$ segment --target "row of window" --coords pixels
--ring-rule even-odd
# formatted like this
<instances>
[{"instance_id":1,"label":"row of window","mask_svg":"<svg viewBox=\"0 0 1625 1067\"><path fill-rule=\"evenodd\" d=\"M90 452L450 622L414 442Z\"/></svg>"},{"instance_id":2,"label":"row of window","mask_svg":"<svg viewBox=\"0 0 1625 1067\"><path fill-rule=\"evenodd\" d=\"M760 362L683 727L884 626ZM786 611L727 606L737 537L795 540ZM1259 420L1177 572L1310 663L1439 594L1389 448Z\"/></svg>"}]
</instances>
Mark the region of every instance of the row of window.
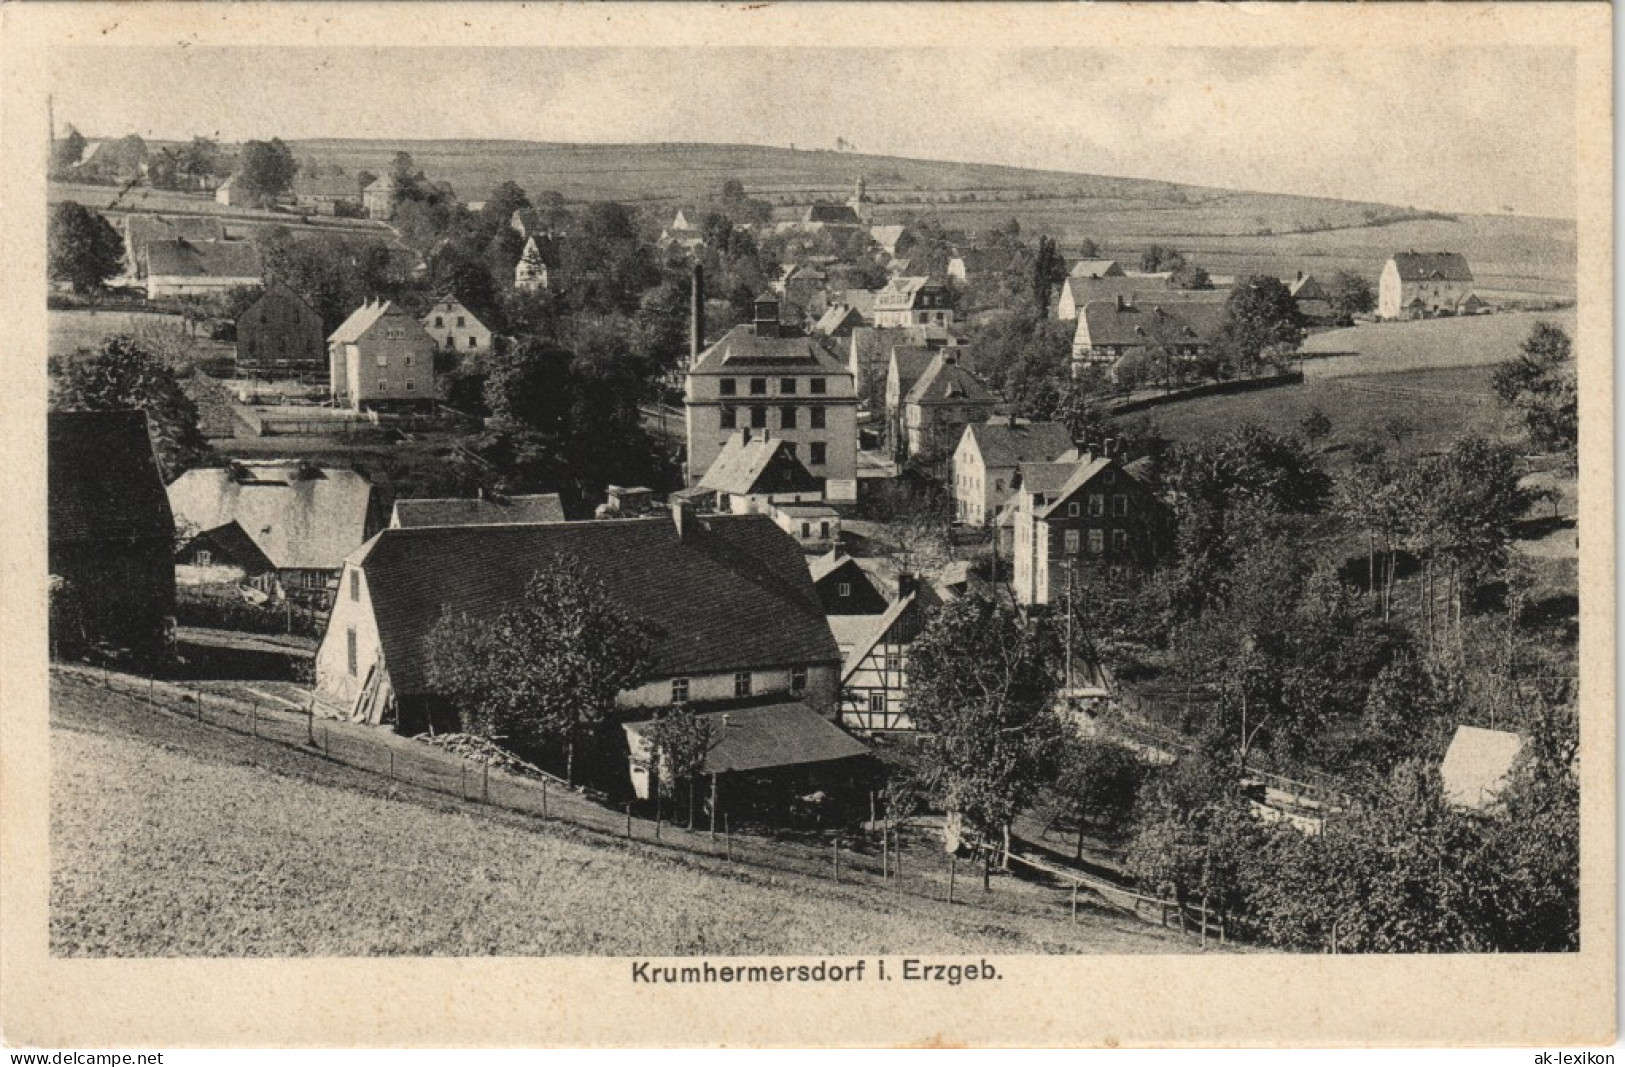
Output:
<instances>
[{"instance_id":1,"label":"row of window","mask_svg":"<svg viewBox=\"0 0 1625 1067\"><path fill-rule=\"evenodd\" d=\"M671 704L686 704L690 698L690 678L680 677L671 680ZM739 698L753 695L753 674L749 671L742 671L734 673L734 697ZM795 693L803 693L807 687L808 671L804 666L791 669L790 690Z\"/></svg>"},{"instance_id":2,"label":"row of window","mask_svg":"<svg viewBox=\"0 0 1625 1067\"><path fill-rule=\"evenodd\" d=\"M768 394L768 378L750 378L748 382L749 395L764 396ZM779 395L798 395L798 378L786 377L779 380ZM721 395L728 396L738 395L738 378L720 378L719 383L719 391ZM808 393L815 395L821 395L827 393L827 380L823 378L813 378L808 380Z\"/></svg>"},{"instance_id":3,"label":"row of window","mask_svg":"<svg viewBox=\"0 0 1625 1067\"><path fill-rule=\"evenodd\" d=\"M779 429L797 429L799 421L798 409L793 406L782 406L780 410ZM753 406L748 409L751 428L768 428L768 408L764 406ZM820 407L808 408L808 428L816 430L826 429L827 417L826 409ZM739 409L725 404L720 410L721 426L725 429L737 429Z\"/></svg>"},{"instance_id":4,"label":"row of window","mask_svg":"<svg viewBox=\"0 0 1625 1067\"><path fill-rule=\"evenodd\" d=\"M434 327L444 327L444 316L436 315L434 319ZM456 316L456 326L461 328L467 325L465 316Z\"/></svg>"},{"instance_id":5,"label":"row of window","mask_svg":"<svg viewBox=\"0 0 1625 1067\"><path fill-rule=\"evenodd\" d=\"M390 387L387 379L379 378L377 384L377 388L379 392L388 392ZM414 379L408 378L404 380L404 391L410 392L415 391L415 383Z\"/></svg>"},{"instance_id":6,"label":"row of window","mask_svg":"<svg viewBox=\"0 0 1625 1067\"><path fill-rule=\"evenodd\" d=\"M1093 517L1105 516L1106 500L1105 494L1093 493L1088 495L1088 516ZM1129 514L1128 496L1121 494L1114 494L1111 498L1111 516L1122 517ZM1081 506L1076 500L1068 504L1067 513L1069 517L1080 517Z\"/></svg>"},{"instance_id":7,"label":"row of window","mask_svg":"<svg viewBox=\"0 0 1625 1067\"><path fill-rule=\"evenodd\" d=\"M444 348L449 351L455 349L455 335L448 334L445 339ZM467 347L472 350L479 347L478 337L471 335L468 338L468 343Z\"/></svg>"},{"instance_id":8,"label":"row of window","mask_svg":"<svg viewBox=\"0 0 1625 1067\"><path fill-rule=\"evenodd\" d=\"M1088 552L1097 555L1104 553L1106 541L1105 531L1098 529L1087 530L1088 538ZM1114 555L1127 552L1128 542L1127 532L1121 529L1111 530L1111 545ZM1074 555L1079 553L1081 540L1080 531L1073 529L1064 531L1065 552Z\"/></svg>"},{"instance_id":9,"label":"row of window","mask_svg":"<svg viewBox=\"0 0 1625 1067\"><path fill-rule=\"evenodd\" d=\"M389 356L385 353L379 353L376 357L376 365L380 368L387 368L389 364ZM402 356L402 365L406 367L411 367L413 362L413 355L407 354Z\"/></svg>"}]
</instances>

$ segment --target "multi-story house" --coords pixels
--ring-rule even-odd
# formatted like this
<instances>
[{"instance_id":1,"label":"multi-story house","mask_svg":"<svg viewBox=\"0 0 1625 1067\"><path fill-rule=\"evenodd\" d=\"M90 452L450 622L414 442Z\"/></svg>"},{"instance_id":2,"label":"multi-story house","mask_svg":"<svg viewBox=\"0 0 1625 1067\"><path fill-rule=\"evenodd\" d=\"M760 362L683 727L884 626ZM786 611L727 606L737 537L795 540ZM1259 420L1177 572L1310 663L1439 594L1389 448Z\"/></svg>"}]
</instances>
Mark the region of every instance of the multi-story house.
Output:
<instances>
[{"instance_id":1,"label":"multi-story house","mask_svg":"<svg viewBox=\"0 0 1625 1067\"><path fill-rule=\"evenodd\" d=\"M300 374L321 371L325 361L324 332L320 315L301 297L281 282L273 281L263 295L240 314L236 322L236 365L239 372L253 375Z\"/></svg>"},{"instance_id":2,"label":"multi-story house","mask_svg":"<svg viewBox=\"0 0 1625 1067\"><path fill-rule=\"evenodd\" d=\"M864 734L914 731L908 712L910 646L929 621L929 612L942 602L928 586L918 584L911 576L904 575L899 578L899 598L880 615L831 619L843 656L840 720L845 727Z\"/></svg>"},{"instance_id":3,"label":"multi-story house","mask_svg":"<svg viewBox=\"0 0 1625 1067\"><path fill-rule=\"evenodd\" d=\"M795 457L815 476L824 480L826 501L853 502L857 494L857 398L851 372L817 342L781 328L776 295L764 292L755 303L754 322L736 326L693 359L685 378L685 394L688 485L698 484L734 433L740 430L771 430L773 437L793 445ZM701 310L695 307L695 322L702 321Z\"/></svg>"},{"instance_id":4,"label":"multi-story house","mask_svg":"<svg viewBox=\"0 0 1625 1067\"><path fill-rule=\"evenodd\" d=\"M811 473L798 457L798 447L791 442L770 436L771 431L745 428L737 431L731 436L695 488L716 495L716 510L734 514L768 514L775 505L820 504L824 497L824 481Z\"/></svg>"},{"instance_id":5,"label":"multi-story house","mask_svg":"<svg viewBox=\"0 0 1625 1067\"><path fill-rule=\"evenodd\" d=\"M1080 310L1072 346L1073 370L1092 364L1110 368L1125 357L1142 354L1171 361L1185 361L1200 357L1219 336L1227 316L1226 305L1216 300L1171 299L1145 303L1134 295L1118 296L1112 300L1091 300Z\"/></svg>"},{"instance_id":6,"label":"multi-story house","mask_svg":"<svg viewBox=\"0 0 1625 1067\"><path fill-rule=\"evenodd\" d=\"M929 364L909 390L903 402L904 439L908 454L917 456L947 449L955 445L967 424L984 422L992 416L999 398L959 362L960 348L945 348L935 352Z\"/></svg>"},{"instance_id":7,"label":"multi-story house","mask_svg":"<svg viewBox=\"0 0 1625 1067\"><path fill-rule=\"evenodd\" d=\"M1013 478L1021 463L1052 462L1065 457L1074 447L1067 429L1058 423L1017 423L991 421L967 425L954 452L952 474L956 522L979 526L991 519L1013 490Z\"/></svg>"},{"instance_id":8,"label":"multi-story house","mask_svg":"<svg viewBox=\"0 0 1625 1067\"><path fill-rule=\"evenodd\" d=\"M347 559L327 629L316 656L316 709L332 716L393 725L401 733L458 728L457 714L430 685L428 640L436 624L448 611L487 621L520 604L529 578L554 559L572 558L625 613L649 622L656 636L650 665L642 677L616 695L614 715L629 722L666 708L800 704L829 720L836 716L841 659L799 547L764 515L697 517L689 507L676 506L670 516L603 521L385 529Z\"/></svg>"},{"instance_id":9,"label":"multi-story house","mask_svg":"<svg viewBox=\"0 0 1625 1067\"><path fill-rule=\"evenodd\" d=\"M370 301L354 311L328 339L330 393L335 401L354 410L405 410L431 408L438 398L435 362L437 344L418 320L389 301Z\"/></svg>"},{"instance_id":10,"label":"multi-story house","mask_svg":"<svg viewBox=\"0 0 1625 1067\"><path fill-rule=\"evenodd\" d=\"M1378 316L1385 319L1415 318L1457 312L1458 306L1471 297L1474 278L1463 254L1446 252L1420 253L1411 251L1393 254L1385 265L1379 280Z\"/></svg>"},{"instance_id":11,"label":"multi-story house","mask_svg":"<svg viewBox=\"0 0 1625 1067\"><path fill-rule=\"evenodd\" d=\"M932 325L943 326L952 325L955 321L952 293L946 283L932 278L913 276L898 276L889 280L886 286L875 294L874 323L877 327L890 327Z\"/></svg>"},{"instance_id":12,"label":"multi-story house","mask_svg":"<svg viewBox=\"0 0 1625 1067\"><path fill-rule=\"evenodd\" d=\"M1133 570L1147 570L1168 553L1170 522L1168 508L1139 477L1134 464L1122 465L1114 456L1082 455L1063 483L1045 468L1017 489L1014 499L1013 566L1012 588L1018 605L1045 606L1064 602L1072 576L1087 567L1117 575Z\"/></svg>"},{"instance_id":13,"label":"multi-story house","mask_svg":"<svg viewBox=\"0 0 1625 1067\"><path fill-rule=\"evenodd\" d=\"M493 333L458 300L454 296L448 295L439 299L422 317L420 321L439 349L447 353L486 355L491 352Z\"/></svg>"}]
</instances>

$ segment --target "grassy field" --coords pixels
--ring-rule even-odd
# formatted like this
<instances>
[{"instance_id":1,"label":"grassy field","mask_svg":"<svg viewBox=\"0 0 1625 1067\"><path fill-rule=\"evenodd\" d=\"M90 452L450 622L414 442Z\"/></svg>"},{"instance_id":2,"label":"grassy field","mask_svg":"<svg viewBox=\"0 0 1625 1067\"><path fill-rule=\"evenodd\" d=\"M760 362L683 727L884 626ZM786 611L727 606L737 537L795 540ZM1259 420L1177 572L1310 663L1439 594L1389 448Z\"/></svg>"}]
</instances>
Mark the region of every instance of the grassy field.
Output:
<instances>
[{"instance_id":1,"label":"grassy field","mask_svg":"<svg viewBox=\"0 0 1625 1067\"><path fill-rule=\"evenodd\" d=\"M653 852L554 824L541 825L405 787L265 741L214 730L134 706L116 694L56 679L52 688L52 829L51 950L63 956L539 955L836 954L911 952L1180 952L1195 946L1127 919L1090 915L1083 924L974 910L792 875L768 876L701 859Z\"/></svg>"},{"instance_id":2,"label":"grassy field","mask_svg":"<svg viewBox=\"0 0 1625 1067\"><path fill-rule=\"evenodd\" d=\"M173 337L176 341L194 341L183 336L183 319L178 315L118 310L71 310L53 309L48 314L48 355L64 360L69 359L80 349L95 349L108 337L118 334ZM213 343L203 340L194 340L197 345L209 346ZM231 346L218 346L229 352Z\"/></svg>"},{"instance_id":3,"label":"grassy field","mask_svg":"<svg viewBox=\"0 0 1625 1067\"><path fill-rule=\"evenodd\" d=\"M1304 361L1305 375L1310 378L1347 377L1432 368L1480 366L1502 362L1514 356L1537 322L1552 322L1573 337L1576 331L1576 312L1572 309L1541 313L1525 312L1404 322L1368 324L1316 334L1307 339L1303 349L1308 353L1359 353Z\"/></svg>"}]
</instances>

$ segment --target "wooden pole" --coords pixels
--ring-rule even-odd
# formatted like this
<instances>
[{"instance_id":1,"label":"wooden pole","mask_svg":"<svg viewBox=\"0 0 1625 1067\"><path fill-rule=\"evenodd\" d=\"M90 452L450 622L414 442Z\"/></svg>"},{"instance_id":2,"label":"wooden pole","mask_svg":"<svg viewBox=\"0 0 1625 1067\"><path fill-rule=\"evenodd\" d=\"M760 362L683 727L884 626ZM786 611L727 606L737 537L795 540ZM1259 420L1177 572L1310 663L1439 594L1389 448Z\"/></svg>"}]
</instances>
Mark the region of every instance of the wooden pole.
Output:
<instances>
[{"instance_id":1,"label":"wooden pole","mask_svg":"<svg viewBox=\"0 0 1625 1067\"><path fill-rule=\"evenodd\" d=\"M307 702L307 741L313 747L316 745L313 728L314 693L312 693Z\"/></svg>"},{"instance_id":2,"label":"wooden pole","mask_svg":"<svg viewBox=\"0 0 1625 1067\"><path fill-rule=\"evenodd\" d=\"M251 705L251 735L258 738L257 725L257 702Z\"/></svg>"},{"instance_id":3,"label":"wooden pole","mask_svg":"<svg viewBox=\"0 0 1625 1067\"><path fill-rule=\"evenodd\" d=\"M710 840L714 843L716 835L715 835L717 815L718 781L717 774L713 773L711 777L710 834Z\"/></svg>"},{"instance_id":4,"label":"wooden pole","mask_svg":"<svg viewBox=\"0 0 1625 1067\"><path fill-rule=\"evenodd\" d=\"M625 826L626 836L629 840L632 835L631 802L625 802Z\"/></svg>"},{"instance_id":5,"label":"wooden pole","mask_svg":"<svg viewBox=\"0 0 1625 1067\"><path fill-rule=\"evenodd\" d=\"M990 879L991 865L991 851L983 849L982 875L983 887L985 893L991 891Z\"/></svg>"},{"instance_id":6,"label":"wooden pole","mask_svg":"<svg viewBox=\"0 0 1625 1067\"><path fill-rule=\"evenodd\" d=\"M949 861L949 878L947 894L947 902L951 904L954 903L954 893L956 873L956 855L950 852Z\"/></svg>"},{"instance_id":7,"label":"wooden pole","mask_svg":"<svg viewBox=\"0 0 1625 1067\"><path fill-rule=\"evenodd\" d=\"M882 864L882 875L883 881L889 879L889 855L888 836L885 828L881 828Z\"/></svg>"},{"instance_id":8,"label":"wooden pole","mask_svg":"<svg viewBox=\"0 0 1625 1067\"><path fill-rule=\"evenodd\" d=\"M548 808L547 804L548 788L548 780L544 777L541 782L541 815L544 820L548 817Z\"/></svg>"},{"instance_id":9,"label":"wooden pole","mask_svg":"<svg viewBox=\"0 0 1625 1067\"><path fill-rule=\"evenodd\" d=\"M734 857L731 842L731 826L728 815L724 814L724 831L726 855L728 861L733 863Z\"/></svg>"},{"instance_id":10,"label":"wooden pole","mask_svg":"<svg viewBox=\"0 0 1625 1067\"><path fill-rule=\"evenodd\" d=\"M1075 924L1077 920L1079 884L1074 882L1071 895L1071 921Z\"/></svg>"},{"instance_id":11,"label":"wooden pole","mask_svg":"<svg viewBox=\"0 0 1625 1067\"><path fill-rule=\"evenodd\" d=\"M395 777L395 754L392 747L388 750L389 756L389 777L393 780Z\"/></svg>"},{"instance_id":12,"label":"wooden pole","mask_svg":"<svg viewBox=\"0 0 1625 1067\"><path fill-rule=\"evenodd\" d=\"M482 765L482 799L484 803L490 804L489 787L489 774L490 766L488 762Z\"/></svg>"},{"instance_id":13,"label":"wooden pole","mask_svg":"<svg viewBox=\"0 0 1625 1067\"><path fill-rule=\"evenodd\" d=\"M872 789L869 793L870 819L870 825L872 829L877 822L876 811L876 802L875 793Z\"/></svg>"},{"instance_id":14,"label":"wooden pole","mask_svg":"<svg viewBox=\"0 0 1625 1067\"><path fill-rule=\"evenodd\" d=\"M467 800L467 769L466 760L460 760L459 766L460 770L460 798Z\"/></svg>"},{"instance_id":15,"label":"wooden pole","mask_svg":"<svg viewBox=\"0 0 1625 1067\"><path fill-rule=\"evenodd\" d=\"M840 846L838 837L832 844L833 866L833 875L834 881L838 884L840 881Z\"/></svg>"},{"instance_id":16,"label":"wooden pole","mask_svg":"<svg viewBox=\"0 0 1625 1067\"><path fill-rule=\"evenodd\" d=\"M330 755L330 742L328 726L324 724L322 744L322 748L324 755Z\"/></svg>"}]
</instances>

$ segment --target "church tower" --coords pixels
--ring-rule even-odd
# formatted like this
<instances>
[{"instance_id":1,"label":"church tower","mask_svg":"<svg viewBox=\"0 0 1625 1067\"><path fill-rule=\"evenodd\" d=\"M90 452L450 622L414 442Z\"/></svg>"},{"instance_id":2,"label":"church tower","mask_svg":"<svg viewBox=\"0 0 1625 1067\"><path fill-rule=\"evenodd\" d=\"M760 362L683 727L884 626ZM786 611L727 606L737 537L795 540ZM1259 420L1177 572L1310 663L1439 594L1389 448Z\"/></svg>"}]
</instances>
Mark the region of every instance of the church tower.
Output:
<instances>
[{"instance_id":1,"label":"church tower","mask_svg":"<svg viewBox=\"0 0 1625 1067\"><path fill-rule=\"evenodd\" d=\"M860 175L855 183L853 196L848 200L848 205L862 222L867 223L871 222L872 208L872 203L867 195L865 178Z\"/></svg>"}]
</instances>

